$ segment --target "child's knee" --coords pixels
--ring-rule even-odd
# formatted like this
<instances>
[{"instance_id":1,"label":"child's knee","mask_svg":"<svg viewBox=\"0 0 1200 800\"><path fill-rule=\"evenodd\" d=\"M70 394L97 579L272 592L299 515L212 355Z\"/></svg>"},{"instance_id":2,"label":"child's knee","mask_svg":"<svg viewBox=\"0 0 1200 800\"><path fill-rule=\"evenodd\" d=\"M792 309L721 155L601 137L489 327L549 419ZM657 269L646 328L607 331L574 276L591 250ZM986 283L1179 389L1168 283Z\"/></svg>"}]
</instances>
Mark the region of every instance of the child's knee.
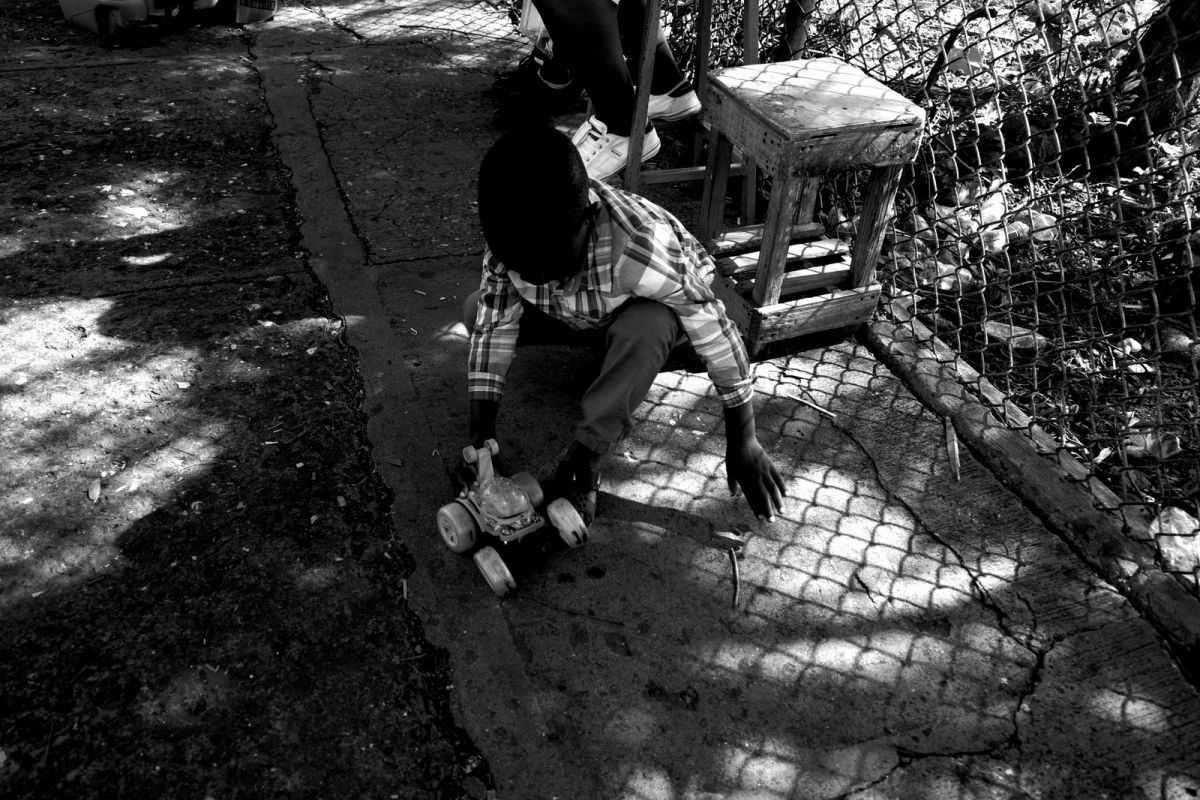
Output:
<instances>
[{"instance_id":1,"label":"child's knee","mask_svg":"<svg viewBox=\"0 0 1200 800\"><path fill-rule=\"evenodd\" d=\"M480 290L474 290L463 302L461 311L462 315L462 320L468 334L469 335L473 332L477 315Z\"/></svg>"}]
</instances>

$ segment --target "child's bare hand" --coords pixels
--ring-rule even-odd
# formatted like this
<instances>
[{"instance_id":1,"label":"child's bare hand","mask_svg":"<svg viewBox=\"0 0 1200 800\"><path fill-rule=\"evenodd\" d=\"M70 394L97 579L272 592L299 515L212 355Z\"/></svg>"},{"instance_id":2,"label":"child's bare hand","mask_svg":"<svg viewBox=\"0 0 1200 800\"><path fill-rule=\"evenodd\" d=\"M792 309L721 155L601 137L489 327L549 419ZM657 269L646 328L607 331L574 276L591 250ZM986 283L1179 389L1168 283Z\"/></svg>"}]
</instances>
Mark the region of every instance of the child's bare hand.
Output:
<instances>
[{"instance_id":1,"label":"child's bare hand","mask_svg":"<svg viewBox=\"0 0 1200 800\"><path fill-rule=\"evenodd\" d=\"M784 482L768 455L755 438L741 443L730 443L727 448L726 465L729 489L734 497L740 492L744 494L752 510L761 521L774 522L776 513L782 511L782 498L787 495Z\"/></svg>"}]
</instances>

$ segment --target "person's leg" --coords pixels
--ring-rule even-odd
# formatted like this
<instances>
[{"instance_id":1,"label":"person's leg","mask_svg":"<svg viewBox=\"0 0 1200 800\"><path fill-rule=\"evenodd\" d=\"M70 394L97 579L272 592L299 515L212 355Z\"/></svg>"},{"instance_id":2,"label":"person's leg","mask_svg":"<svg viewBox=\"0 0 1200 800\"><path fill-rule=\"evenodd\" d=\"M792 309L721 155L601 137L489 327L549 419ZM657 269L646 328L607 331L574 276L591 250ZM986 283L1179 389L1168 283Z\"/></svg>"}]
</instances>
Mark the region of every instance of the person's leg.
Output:
<instances>
[{"instance_id":1,"label":"person's leg","mask_svg":"<svg viewBox=\"0 0 1200 800\"><path fill-rule=\"evenodd\" d=\"M597 180L607 180L624 169L628 162L631 130L636 99L631 78L621 46L617 16L617 6L610 0L533 0L553 41L563 43L574 79L583 85L592 102L595 114L575 131L572 141L580 153L589 176ZM645 162L658 153L661 143L653 126L647 123L640 159Z\"/></svg>"},{"instance_id":2,"label":"person's leg","mask_svg":"<svg viewBox=\"0 0 1200 800\"><path fill-rule=\"evenodd\" d=\"M629 137L634 105L633 85L622 51L617 22L617 10L611 0L535 0L535 5L557 49L561 42L573 77L585 87L593 104L596 117L606 125L610 134Z\"/></svg>"},{"instance_id":3,"label":"person's leg","mask_svg":"<svg viewBox=\"0 0 1200 800\"><path fill-rule=\"evenodd\" d=\"M668 44L665 33L660 26L655 52L648 109L648 116L651 121L658 122L677 121L698 113L703 109L691 83L681 71ZM618 11L618 22L623 46L631 70L637 71L644 27L645 0L620 0Z\"/></svg>"},{"instance_id":4,"label":"person's leg","mask_svg":"<svg viewBox=\"0 0 1200 800\"><path fill-rule=\"evenodd\" d=\"M677 315L665 305L651 300L631 300L621 308L606 329L604 357L599 372L585 392L581 401L582 417L576 431L576 442L597 455L603 455L633 429L634 413L645 397L658 374L676 345L686 341Z\"/></svg>"},{"instance_id":5,"label":"person's leg","mask_svg":"<svg viewBox=\"0 0 1200 800\"><path fill-rule=\"evenodd\" d=\"M645 4L643 0L620 0L618 8L618 24L621 42L630 70L636 71L639 61L644 28L645 12ZM654 64L651 85L651 93L659 95L667 94L684 83L686 79L676 61L667 41L665 32L660 26L654 58Z\"/></svg>"}]
</instances>

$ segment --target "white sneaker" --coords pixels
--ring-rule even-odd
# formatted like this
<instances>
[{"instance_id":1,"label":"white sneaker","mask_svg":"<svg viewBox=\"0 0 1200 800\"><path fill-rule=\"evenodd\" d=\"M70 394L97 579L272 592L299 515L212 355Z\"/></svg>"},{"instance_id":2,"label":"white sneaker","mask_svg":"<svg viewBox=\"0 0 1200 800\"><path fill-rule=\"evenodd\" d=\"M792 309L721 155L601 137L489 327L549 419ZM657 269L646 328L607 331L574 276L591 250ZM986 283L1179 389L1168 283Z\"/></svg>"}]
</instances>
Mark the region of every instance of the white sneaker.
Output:
<instances>
[{"instance_id":1,"label":"white sneaker","mask_svg":"<svg viewBox=\"0 0 1200 800\"><path fill-rule=\"evenodd\" d=\"M650 94L648 109L648 119L666 122L679 120L698 113L702 110L701 102L694 91L690 90L677 97L673 97L669 94L658 95Z\"/></svg>"},{"instance_id":2,"label":"white sneaker","mask_svg":"<svg viewBox=\"0 0 1200 800\"><path fill-rule=\"evenodd\" d=\"M579 152L589 176L594 179L604 181L615 175L627 166L630 137L608 134L606 125L593 115L573 135L572 142ZM644 136L641 161L645 161L656 155L662 145L656 131L652 127Z\"/></svg>"}]
</instances>

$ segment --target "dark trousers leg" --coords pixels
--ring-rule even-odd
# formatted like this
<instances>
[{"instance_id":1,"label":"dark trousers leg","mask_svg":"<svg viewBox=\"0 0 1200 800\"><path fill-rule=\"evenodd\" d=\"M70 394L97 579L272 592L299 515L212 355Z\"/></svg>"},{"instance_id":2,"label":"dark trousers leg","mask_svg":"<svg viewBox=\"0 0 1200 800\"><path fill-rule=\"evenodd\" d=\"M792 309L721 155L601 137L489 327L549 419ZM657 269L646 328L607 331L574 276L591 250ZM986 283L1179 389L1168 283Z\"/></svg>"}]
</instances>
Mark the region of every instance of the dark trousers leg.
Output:
<instances>
[{"instance_id":1,"label":"dark trousers leg","mask_svg":"<svg viewBox=\"0 0 1200 800\"><path fill-rule=\"evenodd\" d=\"M556 47L561 44L573 77L584 86L594 106L596 116L607 125L611 133L629 136L635 99L632 81L622 51L617 22L617 9L610 0L535 0L535 5Z\"/></svg>"},{"instance_id":2,"label":"dark trousers leg","mask_svg":"<svg viewBox=\"0 0 1200 800\"><path fill-rule=\"evenodd\" d=\"M604 355L600 371L582 397L582 418L576 432L576 440L595 452L604 453L631 432L634 424L634 413L646 396L653 382L675 347L686 342L678 317L666 306L650 300L632 300L620 309L605 331Z\"/></svg>"},{"instance_id":3,"label":"dark trousers leg","mask_svg":"<svg viewBox=\"0 0 1200 800\"><path fill-rule=\"evenodd\" d=\"M691 348L676 314L665 305L651 300L633 299L620 308L603 330L577 331L529 306L523 312L518 345L549 344L577 344L603 347L603 357L599 372L585 392L581 400L582 418L576 430L576 440L596 453L604 453L631 432L634 424L634 414L674 349L678 347L690 353ZM468 329L473 328L478 296L476 291L463 304L463 320Z\"/></svg>"},{"instance_id":4,"label":"dark trousers leg","mask_svg":"<svg viewBox=\"0 0 1200 800\"><path fill-rule=\"evenodd\" d=\"M623 50L629 65L630 71L636 74L639 61L645 18L645 5L643 0L621 0L618 10L618 24ZM658 42L655 49L651 88L651 94L665 94L678 86L685 79L666 40L664 33L660 27Z\"/></svg>"}]
</instances>

